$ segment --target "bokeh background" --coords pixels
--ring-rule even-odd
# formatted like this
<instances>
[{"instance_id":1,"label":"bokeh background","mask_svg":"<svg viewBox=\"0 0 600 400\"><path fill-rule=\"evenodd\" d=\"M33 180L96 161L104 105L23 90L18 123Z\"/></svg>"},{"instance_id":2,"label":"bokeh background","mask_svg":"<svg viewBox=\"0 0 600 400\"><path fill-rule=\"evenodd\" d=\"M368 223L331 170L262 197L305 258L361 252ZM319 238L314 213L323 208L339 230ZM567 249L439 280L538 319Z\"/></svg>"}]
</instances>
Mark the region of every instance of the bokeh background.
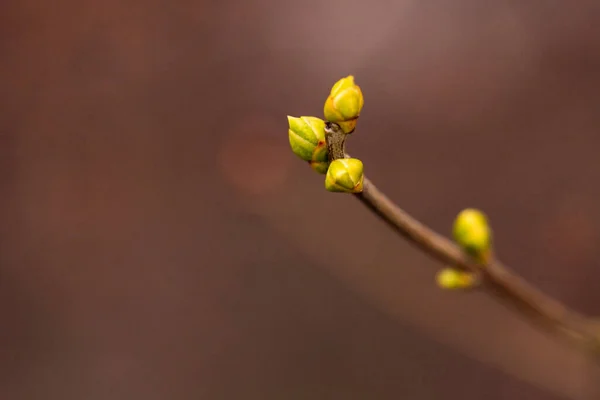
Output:
<instances>
[{"instance_id":1,"label":"bokeh background","mask_svg":"<svg viewBox=\"0 0 600 400\"><path fill-rule=\"evenodd\" d=\"M600 314L600 210L600 158L600 5L597 1L387 0L283 0L7 1L0 6L0 399L215 399L440 399L599 400L600 372L590 361L484 294L443 293L434 287L434 275L441 266L400 239L351 197L324 192L322 180L288 150L286 114L321 116L323 101L335 80L352 73L365 92L366 106L348 150L365 162L368 176L410 213L445 234L458 210L472 205L487 211L494 226L499 257L545 291L584 313Z\"/></svg>"}]
</instances>

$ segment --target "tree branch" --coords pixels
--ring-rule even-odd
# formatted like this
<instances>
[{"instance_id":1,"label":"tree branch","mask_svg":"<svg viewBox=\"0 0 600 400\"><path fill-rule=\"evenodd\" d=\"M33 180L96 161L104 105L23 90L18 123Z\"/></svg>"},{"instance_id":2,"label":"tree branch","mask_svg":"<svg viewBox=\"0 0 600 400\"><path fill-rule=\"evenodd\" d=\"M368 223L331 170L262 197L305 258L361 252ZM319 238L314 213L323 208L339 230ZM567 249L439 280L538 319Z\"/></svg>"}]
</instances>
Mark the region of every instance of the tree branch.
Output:
<instances>
[{"instance_id":1,"label":"tree branch","mask_svg":"<svg viewBox=\"0 0 600 400\"><path fill-rule=\"evenodd\" d=\"M365 176L363 192L353 195L396 232L411 242L426 253L444 263L465 269L477 274L481 279L481 287L515 308L538 323L542 324L549 330L563 334L584 350L600 356L600 340L599 325L597 321L570 309L560 302L545 294L529 283L508 267L496 259L483 266L477 263L450 240L427 227L396 205L369 180ZM344 150L346 135L336 123L326 122L325 135L329 152L330 161L348 156Z\"/></svg>"}]
</instances>

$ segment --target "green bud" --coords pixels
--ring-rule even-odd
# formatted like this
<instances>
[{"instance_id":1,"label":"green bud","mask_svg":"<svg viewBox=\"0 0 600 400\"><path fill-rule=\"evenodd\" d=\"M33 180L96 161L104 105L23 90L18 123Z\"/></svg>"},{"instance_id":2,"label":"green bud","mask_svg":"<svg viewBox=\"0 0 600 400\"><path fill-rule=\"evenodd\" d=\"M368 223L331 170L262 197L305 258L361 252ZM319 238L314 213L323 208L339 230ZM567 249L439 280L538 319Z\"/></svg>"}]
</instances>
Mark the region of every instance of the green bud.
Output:
<instances>
[{"instance_id":1,"label":"green bud","mask_svg":"<svg viewBox=\"0 0 600 400\"><path fill-rule=\"evenodd\" d=\"M492 246L492 233L485 214L478 210L474 209L466 209L459 213L454 223L453 230L453 235L456 242L469 254L481 262L487 262L490 254Z\"/></svg>"},{"instance_id":2,"label":"green bud","mask_svg":"<svg viewBox=\"0 0 600 400\"><path fill-rule=\"evenodd\" d=\"M288 131L289 141L292 151L300 158L308 162L314 170L321 174L326 174L329 164L327 147L325 137L325 122L319 118L306 116L299 117L299 118L288 116L289 131Z\"/></svg>"},{"instance_id":3,"label":"green bud","mask_svg":"<svg viewBox=\"0 0 600 400\"><path fill-rule=\"evenodd\" d=\"M363 171L363 163L359 159L349 158L338 159L331 162L325 180L325 188L329 191L333 192L356 193L362 192L364 176Z\"/></svg>"},{"instance_id":4,"label":"green bud","mask_svg":"<svg viewBox=\"0 0 600 400\"><path fill-rule=\"evenodd\" d=\"M355 129L357 121L364 104L364 98L360 87L354 83L354 77L351 75L337 81L332 88L324 106L324 115L327 121L338 123L345 133L350 133Z\"/></svg>"},{"instance_id":5,"label":"green bud","mask_svg":"<svg viewBox=\"0 0 600 400\"><path fill-rule=\"evenodd\" d=\"M471 273L453 268L445 268L438 272L436 276L436 281L439 287L450 290L463 289L470 288L474 286L476 281L473 274Z\"/></svg>"}]
</instances>

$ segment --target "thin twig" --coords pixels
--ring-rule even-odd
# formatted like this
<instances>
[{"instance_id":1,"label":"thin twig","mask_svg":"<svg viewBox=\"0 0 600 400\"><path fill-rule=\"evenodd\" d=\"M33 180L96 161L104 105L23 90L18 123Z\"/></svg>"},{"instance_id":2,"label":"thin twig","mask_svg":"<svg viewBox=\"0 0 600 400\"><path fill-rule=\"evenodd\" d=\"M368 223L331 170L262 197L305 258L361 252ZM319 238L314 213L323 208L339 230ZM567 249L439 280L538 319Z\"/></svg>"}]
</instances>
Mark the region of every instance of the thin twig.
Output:
<instances>
[{"instance_id":1,"label":"thin twig","mask_svg":"<svg viewBox=\"0 0 600 400\"><path fill-rule=\"evenodd\" d=\"M597 321L570 309L560 302L540 291L498 260L494 259L484 266L478 264L450 240L430 229L396 205L369 180L365 176L363 192L353 195L394 230L426 253L444 263L465 269L481 275L482 281L482 288L513 306L527 316L542 324L550 330L562 333L586 350L597 352L600 336ZM343 149L346 136L336 124L326 123L326 137L331 161L338 158L349 157Z\"/></svg>"}]
</instances>

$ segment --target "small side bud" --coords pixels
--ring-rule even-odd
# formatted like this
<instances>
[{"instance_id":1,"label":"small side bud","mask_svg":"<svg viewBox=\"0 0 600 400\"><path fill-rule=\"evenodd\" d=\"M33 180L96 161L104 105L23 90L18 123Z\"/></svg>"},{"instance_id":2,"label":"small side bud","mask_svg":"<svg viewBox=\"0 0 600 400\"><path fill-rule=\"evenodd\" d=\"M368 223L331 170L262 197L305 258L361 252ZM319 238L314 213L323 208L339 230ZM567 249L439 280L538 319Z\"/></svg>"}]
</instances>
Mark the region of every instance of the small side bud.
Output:
<instances>
[{"instance_id":1,"label":"small side bud","mask_svg":"<svg viewBox=\"0 0 600 400\"><path fill-rule=\"evenodd\" d=\"M357 121L364 104L364 98L361 90L359 86L355 84L353 75L351 75L341 79L333 85L324 107L324 115L326 120L336 123L343 129L344 133L350 133L355 129Z\"/></svg>"},{"instance_id":2,"label":"small side bud","mask_svg":"<svg viewBox=\"0 0 600 400\"><path fill-rule=\"evenodd\" d=\"M288 116L289 131L288 131L289 141L292 151L300 158L308 162L315 171L321 174L325 174L329 166L327 146L325 138L325 122L319 118L303 116L299 118Z\"/></svg>"},{"instance_id":3,"label":"small side bud","mask_svg":"<svg viewBox=\"0 0 600 400\"><path fill-rule=\"evenodd\" d=\"M476 286L476 280L473 274L469 272L464 271L453 268L445 268L438 272L436 276L436 281L439 287L443 289L451 290L455 290L468 289Z\"/></svg>"},{"instance_id":4,"label":"small side bud","mask_svg":"<svg viewBox=\"0 0 600 400\"><path fill-rule=\"evenodd\" d=\"M331 192L360 193L363 189L364 171L363 163L359 159L351 158L344 159L337 159L330 164L325 181L325 189Z\"/></svg>"},{"instance_id":5,"label":"small side bud","mask_svg":"<svg viewBox=\"0 0 600 400\"><path fill-rule=\"evenodd\" d=\"M459 213L454 223L453 230L454 240L470 255L475 258L480 262L484 263L488 262L492 247L492 233L488 223L486 215L481 211L474 209L465 209Z\"/></svg>"}]
</instances>

